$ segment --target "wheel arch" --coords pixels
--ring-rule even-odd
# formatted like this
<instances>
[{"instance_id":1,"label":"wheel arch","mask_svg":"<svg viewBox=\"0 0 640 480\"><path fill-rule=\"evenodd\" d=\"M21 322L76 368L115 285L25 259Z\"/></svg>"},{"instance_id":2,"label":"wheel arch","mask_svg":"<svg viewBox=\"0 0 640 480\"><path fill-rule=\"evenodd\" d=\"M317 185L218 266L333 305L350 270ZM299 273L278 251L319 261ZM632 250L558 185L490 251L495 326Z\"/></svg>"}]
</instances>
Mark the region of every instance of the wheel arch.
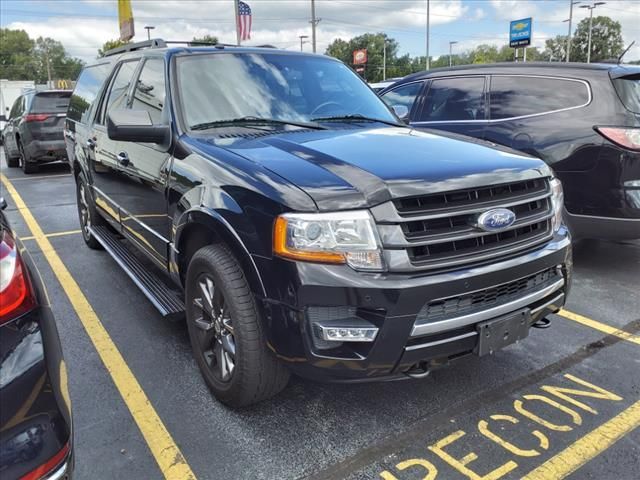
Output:
<instances>
[{"instance_id":1,"label":"wheel arch","mask_svg":"<svg viewBox=\"0 0 640 480\"><path fill-rule=\"evenodd\" d=\"M253 293L262 296L267 295L259 272L248 250L235 230L220 214L214 211L199 207L183 213L178 224L175 228L174 245L170 254L171 272L178 277L180 282L184 287L186 272L190 261L196 251L205 246L217 243L223 243L228 247L241 266Z\"/></svg>"}]
</instances>

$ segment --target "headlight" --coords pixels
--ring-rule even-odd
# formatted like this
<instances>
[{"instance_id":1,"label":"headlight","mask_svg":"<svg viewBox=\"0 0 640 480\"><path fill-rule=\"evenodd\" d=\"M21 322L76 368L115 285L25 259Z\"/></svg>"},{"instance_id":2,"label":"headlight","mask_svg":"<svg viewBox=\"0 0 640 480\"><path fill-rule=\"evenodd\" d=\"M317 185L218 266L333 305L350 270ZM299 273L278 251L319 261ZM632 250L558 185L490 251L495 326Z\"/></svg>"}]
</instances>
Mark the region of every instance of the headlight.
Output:
<instances>
[{"instance_id":1,"label":"headlight","mask_svg":"<svg viewBox=\"0 0 640 480\"><path fill-rule=\"evenodd\" d=\"M311 214L285 214L278 217L275 224L274 233L274 253L279 256L296 260L325 263L346 264L357 270L374 270L379 271L383 269L383 261L373 219L367 211L350 211L346 212Z\"/></svg>"},{"instance_id":2,"label":"headlight","mask_svg":"<svg viewBox=\"0 0 640 480\"><path fill-rule=\"evenodd\" d=\"M552 193L551 200L553 211L552 223L553 231L557 231L562 224L562 218L564 198L563 190L561 182L556 178L552 178L550 182L551 190Z\"/></svg>"}]
</instances>

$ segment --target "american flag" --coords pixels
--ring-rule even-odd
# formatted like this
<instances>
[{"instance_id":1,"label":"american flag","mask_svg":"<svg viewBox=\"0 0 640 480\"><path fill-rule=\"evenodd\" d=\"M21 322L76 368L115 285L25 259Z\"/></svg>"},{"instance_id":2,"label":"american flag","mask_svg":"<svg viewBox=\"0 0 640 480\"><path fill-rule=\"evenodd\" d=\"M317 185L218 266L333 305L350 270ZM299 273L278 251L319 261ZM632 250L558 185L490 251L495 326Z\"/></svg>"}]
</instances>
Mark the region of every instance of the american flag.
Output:
<instances>
[{"instance_id":1,"label":"american flag","mask_svg":"<svg viewBox=\"0 0 640 480\"><path fill-rule=\"evenodd\" d=\"M247 40L251 38L252 14L251 9L248 4L242 1L238 1L238 26L237 26L240 36L241 40Z\"/></svg>"}]
</instances>

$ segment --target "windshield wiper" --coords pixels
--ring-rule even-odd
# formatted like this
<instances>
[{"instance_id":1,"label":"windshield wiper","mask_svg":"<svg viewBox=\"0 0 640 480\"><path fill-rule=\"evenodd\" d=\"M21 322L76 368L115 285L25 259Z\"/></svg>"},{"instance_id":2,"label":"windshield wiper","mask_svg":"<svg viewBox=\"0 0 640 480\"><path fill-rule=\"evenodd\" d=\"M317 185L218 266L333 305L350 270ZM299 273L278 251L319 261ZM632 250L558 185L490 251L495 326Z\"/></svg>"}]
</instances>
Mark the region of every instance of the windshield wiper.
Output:
<instances>
[{"instance_id":1,"label":"windshield wiper","mask_svg":"<svg viewBox=\"0 0 640 480\"><path fill-rule=\"evenodd\" d=\"M190 127L191 130L204 130L219 127L241 125L267 125L271 124L296 126L304 128L319 129L325 129L327 128L314 122L307 122L288 120L284 120L269 118L264 118L252 116L246 116L237 118L213 121L196 124Z\"/></svg>"},{"instance_id":2,"label":"windshield wiper","mask_svg":"<svg viewBox=\"0 0 640 480\"><path fill-rule=\"evenodd\" d=\"M407 125L400 123L394 121L365 116L360 114L347 114L349 115L331 116L323 117L319 117L311 119L312 121L317 122L328 122L332 121L353 122L360 122L364 121L369 122L377 122L389 125L401 127L407 127Z\"/></svg>"}]
</instances>

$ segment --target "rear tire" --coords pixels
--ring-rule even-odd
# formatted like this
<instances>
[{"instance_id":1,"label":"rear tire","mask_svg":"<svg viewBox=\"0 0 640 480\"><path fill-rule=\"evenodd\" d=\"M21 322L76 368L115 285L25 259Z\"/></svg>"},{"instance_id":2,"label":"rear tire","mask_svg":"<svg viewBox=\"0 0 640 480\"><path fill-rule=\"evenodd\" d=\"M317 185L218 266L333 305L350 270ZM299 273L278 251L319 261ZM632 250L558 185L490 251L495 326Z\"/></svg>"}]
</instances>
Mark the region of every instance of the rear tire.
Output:
<instances>
[{"instance_id":1,"label":"rear tire","mask_svg":"<svg viewBox=\"0 0 640 480\"><path fill-rule=\"evenodd\" d=\"M193 256L188 268L186 279L186 313L188 330L194 355L206 383L214 396L228 406L236 408L250 405L276 395L286 386L290 375L288 369L276 359L273 353L267 348L258 309L243 270L227 248L222 245L209 245L198 250Z\"/></svg>"},{"instance_id":2,"label":"rear tire","mask_svg":"<svg viewBox=\"0 0 640 480\"><path fill-rule=\"evenodd\" d=\"M90 231L88 227L95 226L101 226L107 223L96 210L95 204L87 181L82 171L76 178L77 202L79 218L83 239L89 248L99 250L103 248Z\"/></svg>"},{"instance_id":3,"label":"rear tire","mask_svg":"<svg viewBox=\"0 0 640 480\"><path fill-rule=\"evenodd\" d=\"M37 163L32 162L30 157L25 150L23 145L21 141L18 141L18 147L20 154L20 159L22 167L23 172L26 174L36 173L39 169L39 167Z\"/></svg>"}]
</instances>

